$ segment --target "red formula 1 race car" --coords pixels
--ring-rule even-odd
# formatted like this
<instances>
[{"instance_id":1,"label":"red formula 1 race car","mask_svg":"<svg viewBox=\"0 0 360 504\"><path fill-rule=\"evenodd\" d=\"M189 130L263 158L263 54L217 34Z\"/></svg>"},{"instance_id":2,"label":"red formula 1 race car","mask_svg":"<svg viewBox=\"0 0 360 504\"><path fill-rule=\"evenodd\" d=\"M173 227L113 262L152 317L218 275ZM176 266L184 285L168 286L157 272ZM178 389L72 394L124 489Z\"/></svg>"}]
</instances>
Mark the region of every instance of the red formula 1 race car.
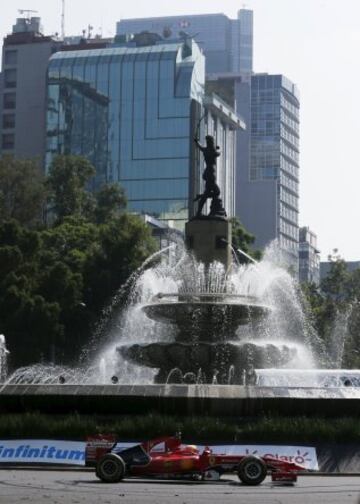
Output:
<instances>
[{"instance_id":1,"label":"red formula 1 race car","mask_svg":"<svg viewBox=\"0 0 360 504\"><path fill-rule=\"evenodd\" d=\"M96 466L96 476L105 483L116 483L128 476L170 478L187 478L218 479L222 474L231 473L236 473L243 484L250 485L259 485L270 472L273 481L281 483L294 483L297 479L297 472L306 470L303 466L271 457L259 457L251 455L228 455L215 453L207 446L202 452L195 445L183 445L179 436L171 437L162 437L127 448L122 447L110 436L99 436L88 439L86 449L86 464Z\"/></svg>"}]
</instances>

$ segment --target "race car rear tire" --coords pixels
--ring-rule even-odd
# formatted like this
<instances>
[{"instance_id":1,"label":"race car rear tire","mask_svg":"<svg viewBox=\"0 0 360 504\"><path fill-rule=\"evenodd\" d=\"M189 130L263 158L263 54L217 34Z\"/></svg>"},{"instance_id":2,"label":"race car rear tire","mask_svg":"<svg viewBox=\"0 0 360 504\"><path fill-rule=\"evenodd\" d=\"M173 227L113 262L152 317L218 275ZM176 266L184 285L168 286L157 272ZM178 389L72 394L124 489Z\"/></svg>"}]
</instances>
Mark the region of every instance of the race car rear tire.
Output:
<instances>
[{"instance_id":1,"label":"race car rear tire","mask_svg":"<svg viewBox=\"0 0 360 504\"><path fill-rule=\"evenodd\" d=\"M248 456L243 459L240 463L238 467L238 476L241 482L246 485L257 485L261 484L266 477L267 473L267 469L266 465L263 460L257 457L253 456Z\"/></svg>"},{"instance_id":2,"label":"race car rear tire","mask_svg":"<svg viewBox=\"0 0 360 504\"><path fill-rule=\"evenodd\" d=\"M114 483L118 482L122 480L125 474L125 463L121 457L113 453L108 453L101 458L97 464L96 469L96 476L104 482L109 483Z\"/></svg>"}]
</instances>

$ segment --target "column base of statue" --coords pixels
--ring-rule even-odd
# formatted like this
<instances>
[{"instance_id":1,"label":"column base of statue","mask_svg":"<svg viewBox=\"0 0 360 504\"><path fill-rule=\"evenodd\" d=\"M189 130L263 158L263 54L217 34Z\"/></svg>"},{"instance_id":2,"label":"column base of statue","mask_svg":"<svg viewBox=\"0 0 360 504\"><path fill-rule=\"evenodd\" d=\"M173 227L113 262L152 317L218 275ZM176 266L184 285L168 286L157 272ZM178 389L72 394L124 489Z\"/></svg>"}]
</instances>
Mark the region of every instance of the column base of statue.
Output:
<instances>
[{"instance_id":1,"label":"column base of statue","mask_svg":"<svg viewBox=\"0 0 360 504\"><path fill-rule=\"evenodd\" d=\"M232 262L232 252L231 248L232 236L231 224L227 219L221 216L201 216L193 217L186 225L185 230L186 244L189 251L192 252L197 260L205 264L209 264L215 261L221 262L227 271L230 267Z\"/></svg>"}]
</instances>

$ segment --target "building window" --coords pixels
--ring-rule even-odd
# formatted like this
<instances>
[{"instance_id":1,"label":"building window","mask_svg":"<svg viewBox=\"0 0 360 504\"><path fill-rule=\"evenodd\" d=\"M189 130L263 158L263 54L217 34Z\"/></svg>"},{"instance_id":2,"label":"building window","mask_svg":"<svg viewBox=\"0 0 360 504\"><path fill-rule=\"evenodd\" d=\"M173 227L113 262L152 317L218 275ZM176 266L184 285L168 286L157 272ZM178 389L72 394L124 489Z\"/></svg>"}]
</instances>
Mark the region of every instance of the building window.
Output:
<instances>
[{"instance_id":1,"label":"building window","mask_svg":"<svg viewBox=\"0 0 360 504\"><path fill-rule=\"evenodd\" d=\"M16 105L16 94L14 93L5 93L3 96L3 108L6 109L15 109Z\"/></svg>"},{"instance_id":2,"label":"building window","mask_svg":"<svg viewBox=\"0 0 360 504\"><path fill-rule=\"evenodd\" d=\"M6 51L5 52L5 64L10 65L16 65L17 63L17 50L8 50Z\"/></svg>"},{"instance_id":3,"label":"building window","mask_svg":"<svg viewBox=\"0 0 360 504\"><path fill-rule=\"evenodd\" d=\"M4 87L7 88L12 88L16 87L16 69L5 69L4 74Z\"/></svg>"},{"instance_id":4,"label":"building window","mask_svg":"<svg viewBox=\"0 0 360 504\"><path fill-rule=\"evenodd\" d=\"M5 129L14 128L15 126L15 114L4 114L3 117L3 128Z\"/></svg>"},{"instance_id":5,"label":"building window","mask_svg":"<svg viewBox=\"0 0 360 504\"><path fill-rule=\"evenodd\" d=\"M2 137L2 149L14 149L14 147L15 139L14 134L3 134Z\"/></svg>"}]
</instances>

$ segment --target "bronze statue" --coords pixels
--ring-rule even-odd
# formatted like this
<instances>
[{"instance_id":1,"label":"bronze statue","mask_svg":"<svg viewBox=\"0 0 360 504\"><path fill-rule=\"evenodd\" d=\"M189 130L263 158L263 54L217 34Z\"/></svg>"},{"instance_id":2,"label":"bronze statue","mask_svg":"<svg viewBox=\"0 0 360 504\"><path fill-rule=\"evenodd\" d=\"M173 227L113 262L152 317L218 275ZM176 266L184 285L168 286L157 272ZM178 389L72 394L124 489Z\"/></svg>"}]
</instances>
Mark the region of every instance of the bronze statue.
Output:
<instances>
[{"instance_id":1,"label":"bronze statue","mask_svg":"<svg viewBox=\"0 0 360 504\"><path fill-rule=\"evenodd\" d=\"M205 137L206 141L206 147L203 147L199 142L197 138L193 138L196 144L203 154L206 166L204 171L202 177L205 182L205 189L202 194L198 194L194 201L199 201L198 208L196 216L198 217L202 215L202 210L205 203L208 198L212 198L210 213L209 216L226 216L226 213L222 205L222 201L219 197L220 193L220 189L216 182L216 160L220 155L219 147L215 145L213 136L208 135Z\"/></svg>"}]
</instances>

